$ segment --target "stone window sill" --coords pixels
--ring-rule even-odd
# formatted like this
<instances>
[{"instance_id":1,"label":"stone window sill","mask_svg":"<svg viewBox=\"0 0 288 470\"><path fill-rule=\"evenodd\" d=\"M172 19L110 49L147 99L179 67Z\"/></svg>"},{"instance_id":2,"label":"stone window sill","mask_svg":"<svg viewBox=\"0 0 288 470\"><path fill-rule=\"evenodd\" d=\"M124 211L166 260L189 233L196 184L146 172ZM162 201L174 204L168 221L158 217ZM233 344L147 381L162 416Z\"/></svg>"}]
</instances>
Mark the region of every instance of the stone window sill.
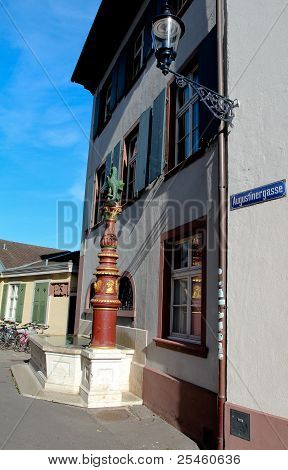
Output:
<instances>
[{"instance_id":1,"label":"stone window sill","mask_svg":"<svg viewBox=\"0 0 288 470\"><path fill-rule=\"evenodd\" d=\"M154 338L154 339L156 346L176 351L191 355L193 355L204 358L207 358L209 349L205 346L186 342L174 341L166 339L160 338Z\"/></svg>"}]
</instances>

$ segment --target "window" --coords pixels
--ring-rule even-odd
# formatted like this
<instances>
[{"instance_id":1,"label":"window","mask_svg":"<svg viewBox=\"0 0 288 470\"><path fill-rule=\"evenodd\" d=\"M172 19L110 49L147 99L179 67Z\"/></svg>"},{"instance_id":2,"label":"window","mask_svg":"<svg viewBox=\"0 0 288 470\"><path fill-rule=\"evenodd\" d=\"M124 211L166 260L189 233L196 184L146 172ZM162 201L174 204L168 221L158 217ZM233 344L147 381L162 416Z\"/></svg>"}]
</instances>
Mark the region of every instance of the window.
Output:
<instances>
[{"instance_id":1,"label":"window","mask_svg":"<svg viewBox=\"0 0 288 470\"><path fill-rule=\"evenodd\" d=\"M5 319L11 321L15 321L16 317L16 313L18 298L19 289L19 285L17 284L11 284L9 287L8 301L6 310L6 314Z\"/></svg>"},{"instance_id":2,"label":"window","mask_svg":"<svg viewBox=\"0 0 288 470\"><path fill-rule=\"evenodd\" d=\"M141 69L143 65L144 61L144 27L136 39L134 46L133 53L133 69L132 78L136 77L138 73Z\"/></svg>"},{"instance_id":3,"label":"window","mask_svg":"<svg viewBox=\"0 0 288 470\"><path fill-rule=\"evenodd\" d=\"M192 0L170 0L171 2L171 7L174 14L182 16L188 7L191 2L192 4Z\"/></svg>"},{"instance_id":4,"label":"window","mask_svg":"<svg viewBox=\"0 0 288 470\"><path fill-rule=\"evenodd\" d=\"M94 213L94 222L93 220L94 225L98 224L102 219L102 209L104 200L105 180L105 165L102 165L96 174L95 183L95 192Z\"/></svg>"},{"instance_id":5,"label":"window","mask_svg":"<svg viewBox=\"0 0 288 470\"><path fill-rule=\"evenodd\" d=\"M112 83L110 80L107 85L107 87L105 91L104 106L104 124L110 118L111 114L111 99L112 87Z\"/></svg>"},{"instance_id":6,"label":"window","mask_svg":"<svg viewBox=\"0 0 288 470\"><path fill-rule=\"evenodd\" d=\"M176 108L176 147L175 151L176 159L176 165L188 158L199 149L199 100L198 96L191 87L187 86L186 87L177 89ZM188 75L194 81L198 82L198 68L196 68Z\"/></svg>"},{"instance_id":7,"label":"window","mask_svg":"<svg viewBox=\"0 0 288 470\"><path fill-rule=\"evenodd\" d=\"M130 201L133 201L135 197L135 191L136 169L136 161L137 157L138 147L139 125L129 135L125 140L124 145L123 173L124 186L122 203L124 204Z\"/></svg>"},{"instance_id":8,"label":"window","mask_svg":"<svg viewBox=\"0 0 288 470\"><path fill-rule=\"evenodd\" d=\"M133 289L130 281L128 277L126 276L125 276L120 279L119 286L119 300L121 301L121 305L120 309L123 310L132 310L134 309L133 300Z\"/></svg>"},{"instance_id":9,"label":"window","mask_svg":"<svg viewBox=\"0 0 288 470\"><path fill-rule=\"evenodd\" d=\"M167 232L161 236L162 258L162 272L160 282L160 294L159 327L158 338L154 338L158 347L159 346L205 357L207 356L208 351L205 345L206 335L205 319L206 315L206 222L203 218Z\"/></svg>"},{"instance_id":10,"label":"window","mask_svg":"<svg viewBox=\"0 0 288 470\"><path fill-rule=\"evenodd\" d=\"M126 326L132 328L135 326L135 317L134 296L134 292L135 288L132 277L129 272L125 272L120 279L119 284L119 293L118 297L121 302L121 306L117 313L117 325L122 326Z\"/></svg>"},{"instance_id":11,"label":"window","mask_svg":"<svg viewBox=\"0 0 288 470\"><path fill-rule=\"evenodd\" d=\"M172 247L171 287L171 308L170 333L169 338L181 338L201 344L201 313L202 283L202 258L201 254L202 244L202 233L198 233L189 238L175 242Z\"/></svg>"}]
</instances>

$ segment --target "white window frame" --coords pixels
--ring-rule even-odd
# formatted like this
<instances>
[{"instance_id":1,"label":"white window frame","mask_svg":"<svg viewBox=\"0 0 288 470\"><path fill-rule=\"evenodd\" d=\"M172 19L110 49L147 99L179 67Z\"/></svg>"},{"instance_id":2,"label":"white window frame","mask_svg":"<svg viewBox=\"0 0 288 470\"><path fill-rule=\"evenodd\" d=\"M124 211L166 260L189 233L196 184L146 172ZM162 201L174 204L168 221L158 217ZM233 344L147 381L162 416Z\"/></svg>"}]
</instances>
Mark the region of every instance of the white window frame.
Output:
<instances>
[{"instance_id":1,"label":"white window frame","mask_svg":"<svg viewBox=\"0 0 288 470\"><path fill-rule=\"evenodd\" d=\"M188 334L184 334L176 332L173 332L173 308L178 305L174 305L174 281L183 279L183 280L187 281L188 288L187 291L187 319L186 330L187 332L191 331L191 326L192 314L191 309L192 305L192 278L201 276L203 286L203 258L201 266L192 266L192 249L189 249L188 254L188 267L177 269L174 268L174 248L173 250L172 256L171 279L171 290L170 313L170 334L167 339L173 340L177 340L181 339L194 344L201 344L201 333L199 337L194 335ZM193 235L175 242L174 247L186 241L192 241ZM204 294L202 288L201 297L201 318L203 314L202 309L202 297Z\"/></svg>"},{"instance_id":2,"label":"white window frame","mask_svg":"<svg viewBox=\"0 0 288 470\"><path fill-rule=\"evenodd\" d=\"M5 320L8 321L15 322L16 320L16 313L19 295L19 291L20 283L12 283L8 285L8 293L6 305L5 310ZM9 318L8 316L11 306L10 308L11 302L11 291L14 286L17 286L18 288L17 297L15 302L15 296L14 299L14 318Z\"/></svg>"},{"instance_id":3,"label":"white window frame","mask_svg":"<svg viewBox=\"0 0 288 470\"><path fill-rule=\"evenodd\" d=\"M194 136L194 132L198 129L199 133L199 98L197 94L192 87L188 86L188 90L189 96L188 100L180 108L179 103L179 94L183 89L178 89L177 92L176 117L176 134L175 145L176 165L180 163L179 156L178 145L180 141L179 138L179 120L187 111L189 114L189 133L180 139L183 140L189 135L189 150L188 154L181 162L190 157L196 150L193 146ZM193 115L194 107L197 102L198 109L198 124L195 128L193 120ZM191 73L187 76L193 80L198 76L199 70L198 66L195 66ZM198 144L197 149L199 149L199 142L200 138L198 134Z\"/></svg>"}]
</instances>

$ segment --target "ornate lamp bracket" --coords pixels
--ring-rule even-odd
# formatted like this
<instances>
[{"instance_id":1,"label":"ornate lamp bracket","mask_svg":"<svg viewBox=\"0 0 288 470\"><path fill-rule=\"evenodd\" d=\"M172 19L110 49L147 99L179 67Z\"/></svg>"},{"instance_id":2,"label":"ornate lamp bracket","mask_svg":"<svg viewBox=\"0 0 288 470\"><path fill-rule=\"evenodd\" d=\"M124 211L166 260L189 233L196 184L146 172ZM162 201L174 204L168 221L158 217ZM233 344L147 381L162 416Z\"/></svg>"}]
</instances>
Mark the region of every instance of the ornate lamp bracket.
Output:
<instances>
[{"instance_id":1,"label":"ornate lamp bracket","mask_svg":"<svg viewBox=\"0 0 288 470\"><path fill-rule=\"evenodd\" d=\"M235 117L234 109L239 107L239 100L232 100L228 98L223 96L216 92L184 76L177 73L169 68L164 66L165 70L162 70L163 73L172 73L176 78L176 82L179 87L182 88L186 86L190 86L198 96L201 102L203 102L214 116L219 119L232 125L233 118Z\"/></svg>"}]
</instances>

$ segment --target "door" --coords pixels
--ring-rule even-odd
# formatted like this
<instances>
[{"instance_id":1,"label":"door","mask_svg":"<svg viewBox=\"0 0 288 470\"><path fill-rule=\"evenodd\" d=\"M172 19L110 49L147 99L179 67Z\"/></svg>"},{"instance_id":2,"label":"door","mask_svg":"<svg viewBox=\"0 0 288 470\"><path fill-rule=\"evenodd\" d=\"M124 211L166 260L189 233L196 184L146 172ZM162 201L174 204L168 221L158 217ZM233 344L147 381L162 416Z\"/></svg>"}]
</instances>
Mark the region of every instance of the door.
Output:
<instances>
[{"instance_id":1,"label":"door","mask_svg":"<svg viewBox=\"0 0 288 470\"><path fill-rule=\"evenodd\" d=\"M46 317L48 298L48 293L49 283L44 282L42 283L36 283L35 288L34 296L33 309L32 321L38 324L42 324L42 325L46 324Z\"/></svg>"}]
</instances>

